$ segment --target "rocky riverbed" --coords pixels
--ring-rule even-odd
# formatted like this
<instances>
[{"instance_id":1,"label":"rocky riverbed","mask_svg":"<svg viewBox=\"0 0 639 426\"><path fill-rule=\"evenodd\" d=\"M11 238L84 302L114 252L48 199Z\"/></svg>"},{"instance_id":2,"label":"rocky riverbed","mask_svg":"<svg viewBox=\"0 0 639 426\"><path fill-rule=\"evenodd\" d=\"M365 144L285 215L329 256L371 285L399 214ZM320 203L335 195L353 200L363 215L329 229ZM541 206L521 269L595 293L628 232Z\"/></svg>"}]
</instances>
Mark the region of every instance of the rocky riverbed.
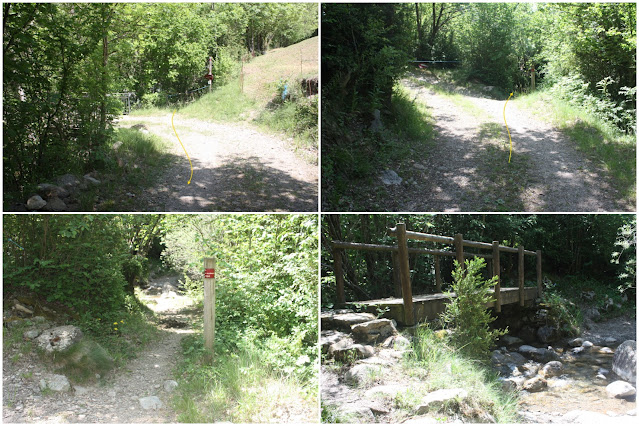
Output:
<instances>
[{"instance_id":1,"label":"rocky riverbed","mask_svg":"<svg viewBox=\"0 0 639 426\"><path fill-rule=\"evenodd\" d=\"M636 414L635 393L636 379L636 319L623 317L597 323L590 323L590 328L578 338L560 339L545 325L538 326L531 334L526 326L520 327L526 340L513 335L502 336L491 356L491 365L499 375L504 391L515 393L518 399L518 414L522 423L578 423L600 421L623 423L634 423ZM327 420L371 423L416 422L473 422L490 423L496 421L489 413L475 407L463 406L467 393L465 389L443 388L435 391L423 382L427 372L407 371L403 358L411 351L411 330L407 329L400 333L392 320L376 319L374 315L344 311L323 312L321 340L323 359L321 379L321 396ZM456 401L460 408L458 415L434 418L438 405L444 405L448 401ZM404 399L419 400L418 404L401 404ZM405 405L410 405L412 412L408 412ZM540 342L545 339L553 342Z\"/></svg>"}]
</instances>

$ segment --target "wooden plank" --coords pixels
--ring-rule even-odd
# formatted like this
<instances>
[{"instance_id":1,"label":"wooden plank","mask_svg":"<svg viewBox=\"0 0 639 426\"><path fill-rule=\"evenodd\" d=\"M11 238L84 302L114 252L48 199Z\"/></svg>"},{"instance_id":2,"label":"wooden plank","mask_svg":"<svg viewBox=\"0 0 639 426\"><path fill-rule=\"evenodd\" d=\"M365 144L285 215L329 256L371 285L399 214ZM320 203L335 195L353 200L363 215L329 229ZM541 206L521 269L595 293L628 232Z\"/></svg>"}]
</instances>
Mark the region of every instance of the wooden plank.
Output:
<instances>
[{"instance_id":1,"label":"wooden plank","mask_svg":"<svg viewBox=\"0 0 639 426\"><path fill-rule=\"evenodd\" d=\"M216 259L214 258L208 257L204 259L204 270L205 268L203 310L204 314L203 321L203 328L205 347L211 354L214 354L215 326L215 277Z\"/></svg>"},{"instance_id":2,"label":"wooden plank","mask_svg":"<svg viewBox=\"0 0 639 426\"><path fill-rule=\"evenodd\" d=\"M337 241L332 241L332 245L334 248L347 249L363 250L372 251L396 251L398 247L394 246L377 244L361 243L349 242Z\"/></svg>"},{"instance_id":3,"label":"wooden plank","mask_svg":"<svg viewBox=\"0 0 639 426\"><path fill-rule=\"evenodd\" d=\"M400 276L402 285L402 289L404 313L404 323L407 325L414 325L413 298L411 286L407 241L405 224L401 223L396 224L398 247L398 256L400 267Z\"/></svg>"}]
</instances>

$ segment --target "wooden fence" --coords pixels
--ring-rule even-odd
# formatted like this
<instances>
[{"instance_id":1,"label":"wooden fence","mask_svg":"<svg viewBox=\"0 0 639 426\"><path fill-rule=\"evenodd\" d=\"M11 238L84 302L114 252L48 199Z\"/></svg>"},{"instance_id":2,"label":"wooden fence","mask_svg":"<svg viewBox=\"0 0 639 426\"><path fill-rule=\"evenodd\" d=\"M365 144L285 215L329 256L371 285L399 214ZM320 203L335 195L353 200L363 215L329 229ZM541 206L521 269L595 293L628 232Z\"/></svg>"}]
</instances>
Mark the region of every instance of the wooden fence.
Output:
<instances>
[{"instance_id":1,"label":"wooden fence","mask_svg":"<svg viewBox=\"0 0 639 426\"><path fill-rule=\"evenodd\" d=\"M332 251L337 290L337 304L346 304L344 288L344 277L342 267L342 251L347 249L392 252L393 278L396 288L396 293L401 293L403 301L406 324L414 324L413 295L410 277L409 254L422 254L434 256L435 277L436 291L441 292L440 256L455 257L458 262L463 265L465 258L480 257L492 260L492 274L498 278L494 289L495 301L495 310L501 313L501 295L500 252L516 253L518 257L518 273L519 305L524 306L525 301L524 278L524 255L536 256L537 295L541 295L542 285L541 250L533 251L525 250L523 246L511 247L500 245L497 240L490 243L465 240L462 234L457 234L453 237L442 236L406 230L405 224L399 222L395 227L388 230L389 235L397 238L397 246L337 241L332 241ZM453 245L455 251L450 251L408 247L408 240L418 240ZM464 247L490 250L490 254L464 252Z\"/></svg>"}]
</instances>

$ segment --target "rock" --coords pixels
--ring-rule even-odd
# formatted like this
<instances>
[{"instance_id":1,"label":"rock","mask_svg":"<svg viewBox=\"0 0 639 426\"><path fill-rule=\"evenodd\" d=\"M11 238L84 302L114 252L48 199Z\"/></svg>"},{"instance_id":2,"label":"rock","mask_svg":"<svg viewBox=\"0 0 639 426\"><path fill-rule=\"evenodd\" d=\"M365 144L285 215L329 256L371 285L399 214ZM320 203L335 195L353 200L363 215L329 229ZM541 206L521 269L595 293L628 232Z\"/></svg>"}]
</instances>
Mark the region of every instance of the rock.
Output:
<instances>
[{"instance_id":1,"label":"rock","mask_svg":"<svg viewBox=\"0 0 639 426\"><path fill-rule=\"evenodd\" d=\"M568 345L569 345L572 347L581 347L584 340L583 338L577 337L579 338L575 338L568 341Z\"/></svg>"},{"instance_id":2,"label":"rock","mask_svg":"<svg viewBox=\"0 0 639 426\"><path fill-rule=\"evenodd\" d=\"M464 400L468 395L467 390L460 388L454 388L452 389L442 389L429 393L423 398L421 403L417 408L416 414L421 415L425 414L431 409L435 410L440 408L443 405L452 400L459 401Z\"/></svg>"},{"instance_id":3,"label":"rock","mask_svg":"<svg viewBox=\"0 0 639 426\"><path fill-rule=\"evenodd\" d=\"M156 396L148 396L150 397L139 398L139 402L143 410L155 410L163 408L163 405L160 399Z\"/></svg>"},{"instance_id":4,"label":"rock","mask_svg":"<svg viewBox=\"0 0 639 426\"><path fill-rule=\"evenodd\" d=\"M382 347L401 350L405 350L410 349L411 345L410 341L406 337L399 335L394 336L390 336L382 343Z\"/></svg>"},{"instance_id":5,"label":"rock","mask_svg":"<svg viewBox=\"0 0 639 426\"><path fill-rule=\"evenodd\" d=\"M37 189L39 193L49 199L53 197L65 198L70 195L69 191L59 186L46 183L37 185Z\"/></svg>"},{"instance_id":6,"label":"rock","mask_svg":"<svg viewBox=\"0 0 639 426\"><path fill-rule=\"evenodd\" d=\"M73 387L75 391L75 394L79 396L87 394L89 392L89 388L84 387L76 385L73 386Z\"/></svg>"},{"instance_id":7,"label":"rock","mask_svg":"<svg viewBox=\"0 0 639 426\"><path fill-rule=\"evenodd\" d=\"M118 150L123 144L123 142L121 141L117 141L113 144L112 148L114 151L118 151Z\"/></svg>"},{"instance_id":8,"label":"rock","mask_svg":"<svg viewBox=\"0 0 639 426\"><path fill-rule=\"evenodd\" d=\"M574 410L570 411L561 417L560 422L563 423L573 423L604 424L608 424L610 422L610 418L605 415L600 413L581 410Z\"/></svg>"},{"instance_id":9,"label":"rock","mask_svg":"<svg viewBox=\"0 0 639 426\"><path fill-rule=\"evenodd\" d=\"M378 341L392 335L397 335L398 333L392 320L386 319L376 319L351 326L352 333L356 339L367 343Z\"/></svg>"},{"instance_id":10,"label":"rock","mask_svg":"<svg viewBox=\"0 0 639 426\"><path fill-rule=\"evenodd\" d=\"M598 352L602 354L614 354L614 352L611 348L607 347L603 347L599 348Z\"/></svg>"},{"instance_id":11,"label":"rock","mask_svg":"<svg viewBox=\"0 0 639 426\"><path fill-rule=\"evenodd\" d=\"M525 381L522 387L529 392L538 392L543 390L547 388L547 384L546 380L540 377L535 377L533 378Z\"/></svg>"},{"instance_id":12,"label":"rock","mask_svg":"<svg viewBox=\"0 0 639 426\"><path fill-rule=\"evenodd\" d=\"M406 385L379 385L381 386L376 386L366 391L365 394L366 398L371 399L377 395L379 395L393 399L395 398L397 394L405 392L410 388Z\"/></svg>"},{"instance_id":13,"label":"rock","mask_svg":"<svg viewBox=\"0 0 639 426\"><path fill-rule=\"evenodd\" d=\"M537 348L527 345L521 345L517 351L535 361L544 363L555 360L559 360L560 357L552 350L549 349Z\"/></svg>"},{"instance_id":14,"label":"rock","mask_svg":"<svg viewBox=\"0 0 639 426\"><path fill-rule=\"evenodd\" d=\"M359 364L352 367L345 375L345 381L353 383L364 383L373 375L381 373L382 367L377 365L363 364Z\"/></svg>"},{"instance_id":15,"label":"rock","mask_svg":"<svg viewBox=\"0 0 639 426\"><path fill-rule=\"evenodd\" d=\"M71 174L65 174L57 179L57 184L62 187L68 190L72 195L77 189L81 182L75 175Z\"/></svg>"},{"instance_id":16,"label":"rock","mask_svg":"<svg viewBox=\"0 0 639 426\"><path fill-rule=\"evenodd\" d=\"M333 328L350 333L352 325L373 320L377 317L368 313L356 313L350 312L342 313L322 312L321 317L321 329L326 330Z\"/></svg>"},{"instance_id":17,"label":"rock","mask_svg":"<svg viewBox=\"0 0 639 426\"><path fill-rule=\"evenodd\" d=\"M177 381L173 380L166 380L164 383L164 390L169 393L175 390L178 386L178 385Z\"/></svg>"},{"instance_id":18,"label":"rock","mask_svg":"<svg viewBox=\"0 0 639 426\"><path fill-rule=\"evenodd\" d=\"M52 374L40 380L40 389L42 390L49 389L56 392L65 392L70 390L70 384L66 376L54 374Z\"/></svg>"},{"instance_id":19,"label":"rock","mask_svg":"<svg viewBox=\"0 0 639 426\"><path fill-rule=\"evenodd\" d=\"M322 354L327 354L331 345L343 340L349 340L349 344L354 344L352 338L348 335L339 331L333 330L322 330L320 337L320 345L322 349Z\"/></svg>"},{"instance_id":20,"label":"rock","mask_svg":"<svg viewBox=\"0 0 639 426\"><path fill-rule=\"evenodd\" d=\"M636 341L632 340L627 340L620 345L615 352L613 357L612 370L616 374L623 379L633 384L636 383L636 367L637 363L636 352Z\"/></svg>"},{"instance_id":21,"label":"rock","mask_svg":"<svg viewBox=\"0 0 639 426\"><path fill-rule=\"evenodd\" d=\"M593 343L587 340L586 340L584 341L583 341L581 346L586 349L588 349L592 348L593 344Z\"/></svg>"},{"instance_id":22,"label":"rock","mask_svg":"<svg viewBox=\"0 0 639 426\"><path fill-rule=\"evenodd\" d=\"M625 398L636 394L636 389L630 384L624 381L619 380L609 384L606 388L606 392L609 398Z\"/></svg>"},{"instance_id":23,"label":"rock","mask_svg":"<svg viewBox=\"0 0 639 426\"><path fill-rule=\"evenodd\" d=\"M43 198L38 195L34 195L27 200L27 208L30 210L39 210L43 208L47 203L46 201L42 199Z\"/></svg>"},{"instance_id":24,"label":"rock","mask_svg":"<svg viewBox=\"0 0 639 426\"><path fill-rule=\"evenodd\" d=\"M341 413L347 418L355 417L357 422L362 423L375 423L375 417L370 408L359 404L346 404L340 407ZM353 423L350 420L349 423Z\"/></svg>"},{"instance_id":25,"label":"rock","mask_svg":"<svg viewBox=\"0 0 639 426\"><path fill-rule=\"evenodd\" d=\"M526 380L526 378L522 376L514 376L506 378L499 378L502 385L502 389L506 391L514 391L522 388L523 385Z\"/></svg>"},{"instance_id":26,"label":"rock","mask_svg":"<svg viewBox=\"0 0 639 426\"><path fill-rule=\"evenodd\" d=\"M48 352L61 351L65 350L82 339L83 335L82 331L77 327L71 325L67 325L45 330L36 340L36 344L42 349Z\"/></svg>"},{"instance_id":27,"label":"rock","mask_svg":"<svg viewBox=\"0 0 639 426\"><path fill-rule=\"evenodd\" d=\"M67 210L67 207L65 203L58 197L53 197L48 200L48 201L46 205L43 209L43 210L56 212L65 211Z\"/></svg>"},{"instance_id":28,"label":"rock","mask_svg":"<svg viewBox=\"0 0 639 426\"><path fill-rule=\"evenodd\" d=\"M549 326L541 326L537 331L537 336L541 342L545 343L549 343L555 341L558 337L558 333L555 327Z\"/></svg>"},{"instance_id":29,"label":"rock","mask_svg":"<svg viewBox=\"0 0 639 426\"><path fill-rule=\"evenodd\" d=\"M524 342L523 341L522 339L518 337L512 336L506 334L500 337L500 342L509 348L511 347L515 347L520 345Z\"/></svg>"},{"instance_id":30,"label":"rock","mask_svg":"<svg viewBox=\"0 0 639 426\"><path fill-rule=\"evenodd\" d=\"M540 376L546 378L558 376L562 374L564 368L562 363L558 361L550 361L543 366L539 372Z\"/></svg>"},{"instance_id":31,"label":"rock","mask_svg":"<svg viewBox=\"0 0 639 426\"><path fill-rule=\"evenodd\" d=\"M434 418L426 416L423 416L419 417L412 417L402 422L402 424L413 424L417 425L426 424L439 424L440 422L441 421L436 418Z\"/></svg>"},{"instance_id":32,"label":"rock","mask_svg":"<svg viewBox=\"0 0 639 426\"><path fill-rule=\"evenodd\" d=\"M540 368L540 364L535 362L526 362L526 363L520 366L519 369L524 376L528 378L533 377L538 373Z\"/></svg>"},{"instance_id":33,"label":"rock","mask_svg":"<svg viewBox=\"0 0 639 426\"><path fill-rule=\"evenodd\" d=\"M21 312L26 313L27 315L31 315L35 312L32 309L28 308L25 306L16 301L14 301L14 309Z\"/></svg>"},{"instance_id":34,"label":"rock","mask_svg":"<svg viewBox=\"0 0 639 426\"><path fill-rule=\"evenodd\" d=\"M609 346L613 345L617 343L617 339L613 337L607 337L604 339L604 343Z\"/></svg>"},{"instance_id":35,"label":"rock","mask_svg":"<svg viewBox=\"0 0 639 426\"><path fill-rule=\"evenodd\" d=\"M377 132L383 129L384 128L383 124L381 120L381 114L380 110L376 109L373 112L373 119L369 127L369 129L373 132Z\"/></svg>"},{"instance_id":36,"label":"rock","mask_svg":"<svg viewBox=\"0 0 639 426\"><path fill-rule=\"evenodd\" d=\"M591 307L592 308L587 308L583 310L583 313L584 317L595 322L599 321L601 319L601 315L597 308Z\"/></svg>"},{"instance_id":37,"label":"rock","mask_svg":"<svg viewBox=\"0 0 639 426\"><path fill-rule=\"evenodd\" d=\"M86 184L90 186L96 186L102 183L101 182L101 181L97 179L96 179L88 174L86 175L84 175L83 178Z\"/></svg>"},{"instance_id":38,"label":"rock","mask_svg":"<svg viewBox=\"0 0 639 426\"><path fill-rule=\"evenodd\" d=\"M25 339L32 340L36 338L40 335L40 331L36 329L30 329L32 330L28 330L23 333L23 336Z\"/></svg>"},{"instance_id":39,"label":"rock","mask_svg":"<svg viewBox=\"0 0 639 426\"><path fill-rule=\"evenodd\" d=\"M397 185L401 184L403 180L395 171L391 170L386 170L381 173L379 177L382 182L386 185Z\"/></svg>"},{"instance_id":40,"label":"rock","mask_svg":"<svg viewBox=\"0 0 639 426\"><path fill-rule=\"evenodd\" d=\"M375 352L373 347L368 345L354 344L346 346L342 346L337 344L333 344L329 349L328 355L336 360L343 362L352 362L359 359L368 358L373 356Z\"/></svg>"}]
</instances>

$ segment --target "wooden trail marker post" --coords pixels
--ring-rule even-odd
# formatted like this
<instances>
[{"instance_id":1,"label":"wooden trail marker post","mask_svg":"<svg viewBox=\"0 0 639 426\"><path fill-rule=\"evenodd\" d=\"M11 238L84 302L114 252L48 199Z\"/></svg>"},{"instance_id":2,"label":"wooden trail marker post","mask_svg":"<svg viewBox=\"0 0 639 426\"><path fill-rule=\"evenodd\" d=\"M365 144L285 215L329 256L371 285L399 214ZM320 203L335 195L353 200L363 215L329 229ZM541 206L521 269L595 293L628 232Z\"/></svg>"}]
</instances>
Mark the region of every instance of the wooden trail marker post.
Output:
<instances>
[{"instance_id":1,"label":"wooden trail marker post","mask_svg":"<svg viewBox=\"0 0 639 426\"><path fill-rule=\"evenodd\" d=\"M204 280L204 319L203 317L205 347L210 353L212 357L214 353L215 325L215 278L216 258L208 257L204 259L204 267L205 271Z\"/></svg>"}]
</instances>

